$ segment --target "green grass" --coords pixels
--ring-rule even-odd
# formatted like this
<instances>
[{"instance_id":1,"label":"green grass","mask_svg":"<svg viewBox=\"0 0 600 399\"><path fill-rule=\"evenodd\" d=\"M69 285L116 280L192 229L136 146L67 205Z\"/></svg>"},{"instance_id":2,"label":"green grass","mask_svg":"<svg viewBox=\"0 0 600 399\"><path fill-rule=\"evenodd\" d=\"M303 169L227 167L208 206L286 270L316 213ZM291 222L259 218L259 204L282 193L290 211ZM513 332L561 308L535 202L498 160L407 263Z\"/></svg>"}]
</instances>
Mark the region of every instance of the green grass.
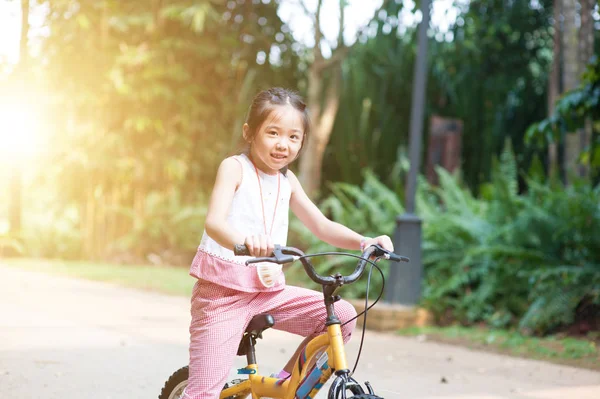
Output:
<instances>
[{"instance_id":1,"label":"green grass","mask_svg":"<svg viewBox=\"0 0 600 399\"><path fill-rule=\"evenodd\" d=\"M12 258L4 259L0 258L0 264L26 270L73 277L97 281L108 282L123 286L175 295L189 296L196 280L188 275L188 269L183 267L154 266L150 265L123 265L78 261L69 261L23 258Z\"/></svg>"},{"instance_id":2,"label":"green grass","mask_svg":"<svg viewBox=\"0 0 600 399\"><path fill-rule=\"evenodd\" d=\"M486 350L509 355L544 360L564 364L600 370L600 354L597 345L592 336L587 339L581 339L561 336L533 337L523 335L517 332L475 327L452 326L450 327L412 327L400 330L398 334L406 336L414 336L425 335L430 340L466 346L473 349Z\"/></svg>"}]
</instances>

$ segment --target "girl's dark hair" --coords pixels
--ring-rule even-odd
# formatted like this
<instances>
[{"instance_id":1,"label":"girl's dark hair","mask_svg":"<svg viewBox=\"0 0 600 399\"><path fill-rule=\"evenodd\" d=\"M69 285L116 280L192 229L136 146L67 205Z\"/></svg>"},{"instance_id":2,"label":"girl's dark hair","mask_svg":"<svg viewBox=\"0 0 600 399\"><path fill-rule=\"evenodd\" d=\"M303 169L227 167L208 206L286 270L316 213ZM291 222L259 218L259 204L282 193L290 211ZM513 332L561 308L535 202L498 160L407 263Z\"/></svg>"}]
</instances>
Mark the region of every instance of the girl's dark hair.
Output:
<instances>
[{"instance_id":1,"label":"girl's dark hair","mask_svg":"<svg viewBox=\"0 0 600 399\"><path fill-rule=\"evenodd\" d=\"M245 122L249 127L248 133L246 139L250 142L254 139L260 127L271 113L275 106L291 105L302 114L303 126L304 134L300 151L302 150L310 132L310 121L306 105L300 95L291 90L283 88L277 87L262 91L255 96L249 108ZM282 171L285 175L286 168Z\"/></svg>"}]
</instances>

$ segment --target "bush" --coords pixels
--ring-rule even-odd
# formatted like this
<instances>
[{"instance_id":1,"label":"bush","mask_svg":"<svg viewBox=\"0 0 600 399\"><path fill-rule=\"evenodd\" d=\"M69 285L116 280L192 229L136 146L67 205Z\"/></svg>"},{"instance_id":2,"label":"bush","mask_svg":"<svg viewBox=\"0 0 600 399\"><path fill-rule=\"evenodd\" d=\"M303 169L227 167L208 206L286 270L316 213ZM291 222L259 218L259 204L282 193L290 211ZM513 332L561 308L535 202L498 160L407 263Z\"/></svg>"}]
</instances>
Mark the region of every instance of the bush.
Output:
<instances>
[{"instance_id":1,"label":"bush","mask_svg":"<svg viewBox=\"0 0 600 399\"><path fill-rule=\"evenodd\" d=\"M38 210L27 213L22 235L22 239L24 250L22 253L32 257L58 258L65 259L79 259L82 255L82 249L83 241L82 234L78 226L79 222L79 216L77 210L73 207L61 211L53 209L49 209L42 211Z\"/></svg>"},{"instance_id":2,"label":"bush","mask_svg":"<svg viewBox=\"0 0 600 399\"><path fill-rule=\"evenodd\" d=\"M184 203L180 191L173 190L169 192L152 192L144 199L142 215L138 215L129 208L122 208L117 210L120 214L131 218L133 228L113 245L112 250L117 253L126 254L136 253L154 263L177 264L175 265L188 264L191 260L201 238L207 210L206 200L200 196L196 205Z\"/></svg>"},{"instance_id":3,"label":"bush","mask_svg":"<svg viewBox=\"0 0 600 399\"><path fill-rule=\"evenodd\" d=\"M365 171L363 187L342 183L330 184L331 193L320 205L320 209L332 219L366 236L373 236L392 233L395 225L395 215L403 213L404 209L397 194L384 185L371 171ZM319 240L297 219L291 219L291 229L308 252L323 252L332 250L329 245ZM319 273L326 275L332 274L339 270L342 273L351 272L355 266L357 259L349 257L332 256L315 260ZM363 278L355 283L344 288L343 296L355 298L364 298L367 290L367 279ZM369 290L376 296L381 291L381 279L376 271ZM290 269L288 273L291 279L306 282L310 281L301 270ZM383 270L388 267L384 265Z\"/></svg>"},{"instance_id":4,"label":"bush","mask_svg":"<svg viewBox=\"0 0 600 399\"><path fill-rule=\"evenodd\" d=\"M433 188L421 179L417 196L417 210L423 221L423 258L424 272L422 305L428 308L440 319L447 317L465 324L484 322L495 327L517 326L525 332L548 333L573 322L577 309L584 305L598 309L600 302L600 235L593 233L600 231L600 187L594 188L585 180L566 187L551 181L543 182L534 171L526 178L527 192L519 194L516 163L512 151L508 146L493 166L492 181L481 188L479 195L475 196L461 184L460 174L452 175L442 169L438 170L440 185ZM338 183L331 185L332 193L321 203L321 209L333 219L366 235L393 234L396 216L404 211L397 194L389 189L368 171L362 187ZM297 222L292 227L309 245L308 251L320 251L327 247L305 231ZM353 264L354 260L334 258L321 263L321 272L328 272L339 264ZM357 297L364 296L366 283L362 281L346 293Z\"/></svg>"}]
</instances>

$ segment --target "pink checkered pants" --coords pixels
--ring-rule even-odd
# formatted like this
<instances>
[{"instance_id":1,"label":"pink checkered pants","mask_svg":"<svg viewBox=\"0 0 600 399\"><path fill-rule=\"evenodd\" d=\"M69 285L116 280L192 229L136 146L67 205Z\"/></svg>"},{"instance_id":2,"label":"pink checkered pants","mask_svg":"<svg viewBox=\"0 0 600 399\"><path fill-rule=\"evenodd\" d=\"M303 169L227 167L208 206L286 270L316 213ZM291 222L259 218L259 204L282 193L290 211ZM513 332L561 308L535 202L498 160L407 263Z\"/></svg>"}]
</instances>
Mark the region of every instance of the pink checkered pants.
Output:
<instances>
[{"instance_id":1,"label":"pink checkered pants","mask_svg":"<svg viewBox=\"0 0 600 399\"><path fill-rule=\"evenodd\" d=\"M326 311L323 302L323 295L319 292L299 287L287 286L281 291L269 292L244 292L225 287L203 280L198 280L194 288L191 303L192 322L190 328L191 340L190 344L189 379L185 399L217 399L226 381L230 369L233 365L237 350L245 328L253 316L263 313L270 313L276 321L273 328L304 336L315 336L325 332ZM357 314L354 307L346 301L338 301L335 306L337 316L343 322L352 318ZM349 340L356 322L352 321L341 328L345 343Z\"/></svg>"}]
</instances>

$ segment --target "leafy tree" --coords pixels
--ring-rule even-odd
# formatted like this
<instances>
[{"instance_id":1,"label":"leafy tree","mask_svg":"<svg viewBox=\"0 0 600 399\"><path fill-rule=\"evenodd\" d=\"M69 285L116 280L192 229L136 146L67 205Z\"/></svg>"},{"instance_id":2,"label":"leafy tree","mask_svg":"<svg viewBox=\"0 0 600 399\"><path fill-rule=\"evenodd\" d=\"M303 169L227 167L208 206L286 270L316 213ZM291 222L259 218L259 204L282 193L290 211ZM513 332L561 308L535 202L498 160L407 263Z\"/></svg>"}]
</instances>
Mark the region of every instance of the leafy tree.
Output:
<instances>
[{"instance_id":1,"label":"leafy tree","mask_svg":"<svg viewBox=\"0 0 600 399\"><path fill-rule=\"evenodd\" d=\"M499 154L506 138L510 138L519 159L520 169L525 170L532 155L527 153L523 144L523 136L526 129L533 121L541 119L545 115L546 109L544 101L547 83L547 73L551 59L551 9L549 0L538 2L539 6L534 7L528 2L474 1L460 17L452 31L455 40L447 44L442 43L431 50L435 77L431 86L432 94L432 111L445 116L456 117L464 121L463 142L463 168L465 179L472 188L490 179L491 154Z\"/></svg>"},{"instance_id":2,"label":"leafy tree","mask_svg":"<svg viewBox=\"0 0 600 399\"><path fill-rule=\"evenodd\" d=\"M29 54L28 43L29 21L30 7L29 0L21 0L21 29L19 41L19 61L13 73L13 77L16 82L16 87L22 91L25 83L29 77ZM17 235L21 233L22 215L22 177L20 169L13 165L11 168L9 223L11 235Z\"/></svg>"},{"instance_id":3,"label":"leafy tree","mask_svg":"<svg viewBox=\"0 0 600 399\"><path fill-rule=\"evenodd\" d=\"M581 162L591 169L591 182L596 185L600 180L600 58L596 58L588 66L582 78L581 84L574 89L565 93L556 103L552 114L547 118L531 125L527 132L527 141L544 149L548 144L559 142L567 132L574 132L578 129L582 129L589 123L592 132L590 143L583 151L580 156Z\"/></svg>"},{"instance_id":4,"label":"leafy tree","mask_svg":"<svg viewBox=\"0 0 600 399\"><path fill-rule=\"evenodd\" d=\"M189 0L101 1L80 1L55 0L46 2L49 11L46 23L50 33L43 41L41 53L48 90L56 94L53 159L43 174L60 195L53 204L58 215L73 206L78 210L75 225L81 232L79 249L70 256L96 257L105 256L110 252L135 250L138 256L180 249L193 250L201 233L206 191L212 186L216 167L223 157L235 149L240 135L241 119L252 95L257 89L272 84L272 74L278 75L277 83L295 87L297 57L293 52L291 35L276 13L277 3L193 1ZM279 62L256 62L261 52L267 52L277 45L281 54Z\"/></svg>"},{"instance_id":5,"label":"leafy tree","mask_svg":"<svg viewBox=\"0 0 600 399\"><path fill-rule=\"evenodd\" d=\"M323 1L318 0L315 13L311 13L301 0L300 3L313 21L314 45L311 51L306 80L307 104L311 113L312 133L303 155L300 159L299 172L299 177L304 189L310 196L314 196L321 187L323 161L325 150L330 139L334 123L340 104L340 93L342 82L342 62L356 42L349 47L345 45L344 39L345 15L346 0L339 0L339 32L330 57L326 58L323 52L323 47L325 40L322 32L321 17ZM375 12L375 19L380 11L386 8L390 1L384 0L381 7Z\"/></svg>"},{"instance_id":6,"label":"leafy tree","mask_svg":"<svg viewBox=\"0 0 600 399\"><path fill-rule=\"evenodd\" d=\"M473 189L490 179L492 154L499 154L505 138L511 138L521 170L526 170L536 152L523 146L523 136L528 126L546 115L545 101L550 63L552 59L552 9L550 0L538 2L535 7L528 2L509 2L491 0L461 3L457 20L447 33L431 28L432 36L429 42L429 70L427 98L427 118L433 114L460 119L464 122L463 136L462 165L465 180ZM360 182L360 168L370 167L383 179L408 141L408 123L410 115L410 97L416 50L416 30L402 25L399 14L403 7L391 2L382 16L372 23L375 34L353 49L344 64L342 104L335 123L331 146L326 151L325 180ZM425 130L424 141L428 138Z\"/></svg>"},{"instance_id":7,"label":"leafy tree","mask_svg":"<svg viewBox=\"0 0 600 399\"><path fill-rule=\"evenodd\" d=\"M403 9L402 5L390 1L370 26L376 33L373 38L365 35L349 54L343 64L342 73L343 86L340 101L340 111L336 118L330 143L326 150L323 167L325 180L334 181L341 181L358 184L362 178L361 171L367 166L380 177L386 178L399 153L399 147L406 145L408 140L408 124L410 112L411 85L416 49L415 30L402 25L397 15Z\"/></svg>"},{"instance_id":8,"label":"leafy tree","mask_svg":"<svg viewBox=\"0 0 600 399\"><path fill-rule=\"evenodd\" d=\"M559 58L562 75L560 92L573 90L579 84L579 79L591 57L593 53L594 41L592 12L594 7L595 0L581 0L577 1L567 0L556 1L555 7L559 6L562 17L560 21L555 18L554 27L556 35L560 35L560 42L559 52L555 53L554 57ZM584 125L579 130L577 135L565 135L564 140L564 152L561 162L561 169L564 171L568 169L575 169L579 153L589 146L589 133ZM585 175L585 168L579 167L579 175Z\"/></svg>"}]
</instances>

